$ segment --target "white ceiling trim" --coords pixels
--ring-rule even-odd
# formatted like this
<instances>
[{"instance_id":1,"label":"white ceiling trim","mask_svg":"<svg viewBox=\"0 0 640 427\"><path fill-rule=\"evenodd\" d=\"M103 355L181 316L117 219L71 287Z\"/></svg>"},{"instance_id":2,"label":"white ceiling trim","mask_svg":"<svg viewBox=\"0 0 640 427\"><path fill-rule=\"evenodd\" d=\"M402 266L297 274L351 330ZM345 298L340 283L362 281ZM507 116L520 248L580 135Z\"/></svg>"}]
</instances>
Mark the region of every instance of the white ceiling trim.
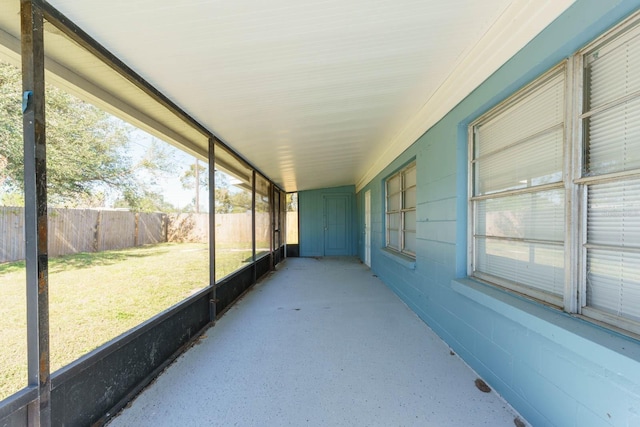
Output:
<instances>
[{"instance_id":1,"label":"white ceiling trim","mask_svg":"<svg viewBox=\"0 0 640 427\"><path fill-rule=\"evenodd\" d=\"M377 160L365 174L356 182L356 191L360 191L379 173L451 110L485 80L505 63L562 13L576 0L514 0L499 18L478 42L466 52L453 71L420 110L385 148L376 156Z\"/></svg>"}]
</instances>

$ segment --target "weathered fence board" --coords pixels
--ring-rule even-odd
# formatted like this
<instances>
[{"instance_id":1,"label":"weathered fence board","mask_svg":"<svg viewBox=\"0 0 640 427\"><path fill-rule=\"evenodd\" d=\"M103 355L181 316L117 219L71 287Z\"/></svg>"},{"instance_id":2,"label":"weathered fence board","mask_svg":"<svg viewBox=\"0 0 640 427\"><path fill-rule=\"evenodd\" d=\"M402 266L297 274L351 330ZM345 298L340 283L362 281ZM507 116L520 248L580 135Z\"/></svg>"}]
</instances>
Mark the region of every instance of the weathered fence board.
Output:
<instances>
[{"instance_id":1,"label":"weathered fence board","mask_svg":"<svg viewBox=\"0 0 640 427\"><path fill-rule=\"evenodd\" d=\"M156 213L138 213L138 219L137 234L138 238L136 245L154 244L167 241L167 215L160 215Z\"/></svg>"},{"instance_id":2,"label":"weathered fence board","mask_svg":"<svg viewBox=\"0 0 640 427\"><path fill-rule=\"evenodd\" d=\"M0 262L20 260L25 258L24 229L24 209L15 207L0 207Z\"/></svg>"},{"instance_id":3,"label":"weathered fence board","mask_svg":"<svg viewBox=\"0 0 640 427\"><path fill-rule=\"evenodd\" d=\"M168 214L168 222L167 241L172 242L208 242L209 236L209 214L181 213L183 214Z\"/></svg>"},{"instance_id":4,"label":"weathered fence board","mask_svg":"<svg viewBox=\"0 0 640 427\"><path fill-rule=\"evenodd\" d=\"M100 220L98 230L98 242L97 246L99 252L112 249L122 249L135 246L135 214L125 211L113 211L101 210Z\"/></svg>"},{"instance_id":5,"label":"weathered fence board","mask_svg":"<svg viewBox=\"0 0 640 427\"><path fill-rule=\"evenodd\" d=\"M81 252L93 252L124 248L167 241L167 215L162 213L137 213L125 211L86 209L72 209L50 208L48 212L48 255L52 257ZM20 207L0 207L0 262L18 261L25 259L24 224L24 209Z\"/></svg>"},{"instance_id":6,"label":"weathered fence board","mask_svg":"<svg viewBox=\"0 0 640 427\"><path fill-rule=\"evenodd\" d=\"M49 256L57 256L81 252L90 252L95 251L94 241L95 241L96 222L99 211L95 210L81 209L61 209L53 208L48 211L48 219L49 233L48 250Z\"/></svg>"}]
</instances>

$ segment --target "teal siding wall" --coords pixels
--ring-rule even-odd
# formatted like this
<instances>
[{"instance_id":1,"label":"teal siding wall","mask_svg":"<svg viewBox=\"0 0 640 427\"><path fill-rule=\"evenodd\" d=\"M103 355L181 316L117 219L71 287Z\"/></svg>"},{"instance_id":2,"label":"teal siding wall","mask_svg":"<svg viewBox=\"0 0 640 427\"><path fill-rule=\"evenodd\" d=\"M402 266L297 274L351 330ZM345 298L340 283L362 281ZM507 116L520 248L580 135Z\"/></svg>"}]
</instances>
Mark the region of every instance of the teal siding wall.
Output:
<instances>
[{"instance_id":1,"label":"teal siding wall","mask_svg":"<svg viewBox=\"0 0 640 427\"><path fill-rule=\"evenodd\" d=\"M302 257L324 256L324 200L326 196L334 196L345 195L349 197L350 206L351 228L348 240L348 246L345 255L357 255L357 242L356 235L358 227L356 227L356 211L355 186L338 187L321 189L316 190L302 191L298 192L299 216L299 233L300 255Z\"/></svg>"},{"instance_id":2,"label":"teal siding wall","mask_svg":"<svg viewBox=\"0 0 640 427\"><path fill-rule=\"evenodd\" d=\"M640 0L577 0L575 4L425 134L358 193L358 235L362 236L364 213L364 192L371 189L372 203L372 270L390 287L475 370L534 426L640 426L640 342L609 330L495 288L466 279L467 229L467 127L470 122L535 78L582 47L640 7ZM417 225L418 244L415 268L384 253L383 179L415 156L417 162L418 186ZM358 238L358 253L364 257L363 238Z\"/></svg>"}]
</instances>

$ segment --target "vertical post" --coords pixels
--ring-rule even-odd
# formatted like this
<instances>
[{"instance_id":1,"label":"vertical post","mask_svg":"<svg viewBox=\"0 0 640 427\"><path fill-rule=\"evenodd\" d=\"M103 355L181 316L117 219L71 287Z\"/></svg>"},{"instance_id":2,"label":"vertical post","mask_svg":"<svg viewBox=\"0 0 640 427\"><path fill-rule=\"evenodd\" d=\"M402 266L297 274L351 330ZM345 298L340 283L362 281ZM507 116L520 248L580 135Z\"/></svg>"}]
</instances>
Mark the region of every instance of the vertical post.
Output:
<instances>
[{"instance_id":1,"label":"vertical post","mask_svg":"<svg viewBox=\"0 0 640 427\"><path fill-rule=\"evenodd\" d=\"M256 234L255 230L256 226L256 171L252 169L252 204L251 202L252 209L251 213L252 217L252 263L253 279L252 283L256 283L257 279L256 254Z\"/></svg>"},{"instance_id":2,"label":"vertical post","mask_svg":"<svg viewBox=\"0 0 640 427\"><path fill-rule=\"evenodd\" d=\"M275 229L276 231L275 222L275 217L274 213L275 209L275 186L269 181L269 209L270 239L270 251L269 255L270 259L270 271L273 271L275 268L274 251L275 241Z\"/></svg>"},{"instance_id":3,"label":"vertical post","mask_svg":"<svg viewBox=\"0 0 640 427\"><path fill-rule=\"evenodd\" d=\"M209 182L209 253L210 273L209 277L211 293L210 294L210 321L214 322L217 316L216 309L216 287L215 278L216 274L215 267L215 190L215 142L213 137L209 137L208 164L209 176L208 174Z\"/></svg>"},{"instance_id":4,"label":"vertical post","mask_svg":"<svg viewBox=\"0 0 640 427\"><path fill-rule=\"evenodd\" d=\"M48 239L46 177L45 93L44 88L44 50L43 15L39 4L35 4L34 0L21 0L21 30L23 105L24 171L25 203L25 228L27 304L28 354L28 376L29 386L38 386L38 402L29 406L29 424L34 425L51 426L50 390L49 323L48 292L48 256L47 249Z\"/></svg>"},{"instance_id":5,"label":"vertical post","mask_svg":"<svg viewBox=\"0 0 640 427\"><path fill-rule=\"evenodd\" d=\"M100 238L101 230L102 214L102 210L99 210L97 215L94 236L93 251L95 252L99 252L100 250L101 243Z\"/></svg>"},{"instance_id":6,"label":"vertical post","mask_svg":"<svg viewBox=\"0 0 640 427\"><path fill-rule=\"evenodd\" d=\"M140 240L139 235L139 213L137 212L135 213L134 214L134 247L140 246L139 245Z\"/></svg>"}]
</instances>

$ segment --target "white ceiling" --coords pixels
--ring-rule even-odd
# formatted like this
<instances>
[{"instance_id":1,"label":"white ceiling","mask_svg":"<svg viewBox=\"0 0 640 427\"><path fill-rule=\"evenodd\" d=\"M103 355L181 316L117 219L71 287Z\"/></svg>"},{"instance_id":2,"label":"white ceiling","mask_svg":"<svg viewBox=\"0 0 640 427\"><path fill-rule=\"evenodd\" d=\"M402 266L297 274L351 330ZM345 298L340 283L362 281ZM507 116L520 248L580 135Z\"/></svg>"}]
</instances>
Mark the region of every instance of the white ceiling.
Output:
<instances>
[{"instance_id":1,"label":"white ceiling","mask_svg":"<svg viewBox=\"0 0 640 427\"><path fill-rule=\"evenodd\" d=\"M201 123L287 191L355 184L360 188L561 13L575 0L326 0L320 1L260 0L48 0L53 5Z\"/></svg>"}]
</instances>

